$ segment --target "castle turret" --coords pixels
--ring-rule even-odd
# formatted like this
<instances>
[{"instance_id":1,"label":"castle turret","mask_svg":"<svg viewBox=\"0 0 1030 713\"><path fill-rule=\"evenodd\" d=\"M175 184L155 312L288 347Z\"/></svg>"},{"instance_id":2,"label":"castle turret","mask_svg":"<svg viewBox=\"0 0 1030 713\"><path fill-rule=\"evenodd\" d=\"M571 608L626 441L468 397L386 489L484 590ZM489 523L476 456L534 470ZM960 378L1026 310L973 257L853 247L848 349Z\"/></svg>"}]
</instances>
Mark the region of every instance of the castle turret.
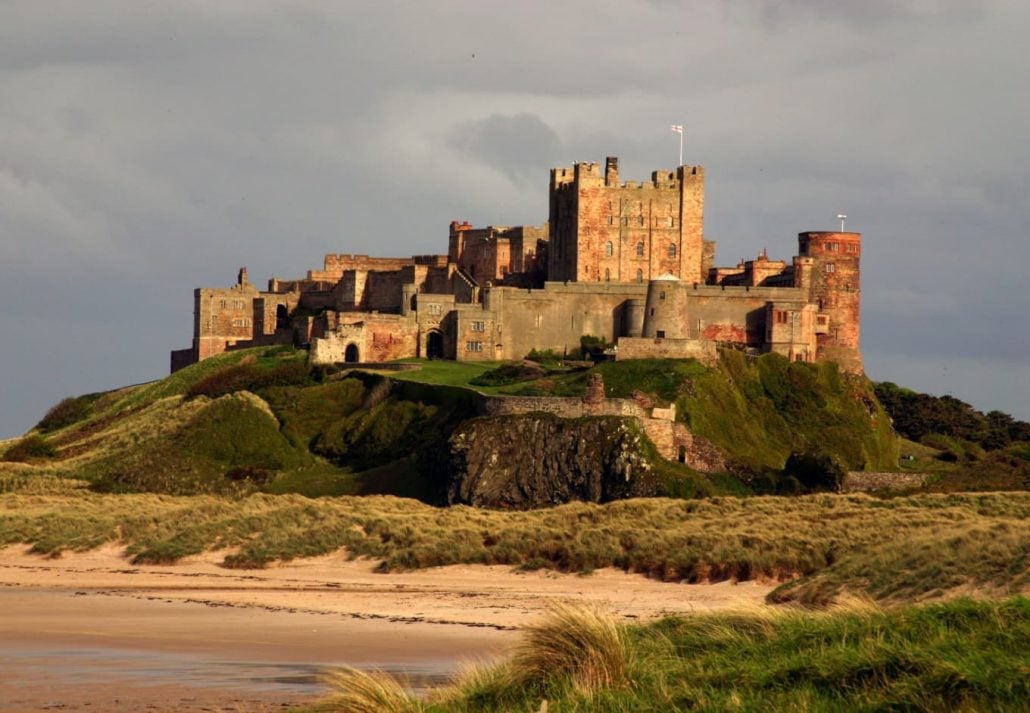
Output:
<instances>
[{"instance_id":1,"label":"castle turret","mask_svg":"<svg viewBox=\"0 0 1030 713\"><path fill-rule=\"evenodd\" d=\"M818 335L818 360L834 360L846 371L861 372L863 368L860 350L860 274L861 234L852 232L810 232L799 233L799 259L809 258L811 266L797 284L807 291L809 301L816 304L820 322L826 322L825 333Z\"/></svg>"},{"instance_id":2,"label":"castle turret","mask_svg":"<svg viewBox=\"0 0 1030 713\"><path fill-rule=\"evenodd\" d=\"M686 293L681 287L683 283L673 275L666 274L649 281L642 332L642 337L657 339L688 339L688 315Z\"/></svg>"}]
</instances>

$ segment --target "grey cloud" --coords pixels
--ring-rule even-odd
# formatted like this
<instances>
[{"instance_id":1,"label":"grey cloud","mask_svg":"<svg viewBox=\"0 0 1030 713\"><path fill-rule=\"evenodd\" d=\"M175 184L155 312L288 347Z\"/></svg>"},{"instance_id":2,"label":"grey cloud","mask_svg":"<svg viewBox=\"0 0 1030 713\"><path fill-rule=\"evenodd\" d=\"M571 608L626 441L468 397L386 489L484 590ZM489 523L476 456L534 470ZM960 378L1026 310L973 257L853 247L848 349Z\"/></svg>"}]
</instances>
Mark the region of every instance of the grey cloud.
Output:
<instances>
[{"instance_id":1,"label":"grey cloud","mask_svg":"<svg viewBox=\"0 0 1030 713\"><path fill-rule=\"evenodd\" d=\"M622 176L636 180L675 163L678 145L669 123L686 124L684 161L707 166L706 231L719 245L718 261L728 264L768 246L771 256L790 256L799 230L830 227L841 210L864 236L864 335L871 376L921 388L941 387L910 366L922 358L947 367L956 392L1029 404L1027 387L1016 382L1028 325L1020 267L1030 260L1028 207L1030 98L1021 91L1029 8L1018 2L680 3L593 1L496 5L472 2L282 3L259 1L140 3L135 0L23 1L0 3L0 299L0 333L17 336L0 351L0 436L22 431L59 397L163 375L169 350L189 344L193 286L231 284L237 267L247 265L254 280L301 275L329 252L408 254L442 251L451 218L485 223L539 223L547 217L547 168L618 155ZM973 369L978 357L1006 367Z\"/></svg>"},{"instance_id":2,"label":"grey cloud","mask_svg":"<svg viewBox=\"0 0 1030 713\"><path fill-rule=\"evenodd\" d=\"M556 132L536 115L524 113L509 116L494 114L482 119L463 122L456 126L449 132L448 143L467 156L483 163L508 176L515 182L538 182L545 174L556 156L561 155L561 141Z\"/></svg>"}]
</instances>

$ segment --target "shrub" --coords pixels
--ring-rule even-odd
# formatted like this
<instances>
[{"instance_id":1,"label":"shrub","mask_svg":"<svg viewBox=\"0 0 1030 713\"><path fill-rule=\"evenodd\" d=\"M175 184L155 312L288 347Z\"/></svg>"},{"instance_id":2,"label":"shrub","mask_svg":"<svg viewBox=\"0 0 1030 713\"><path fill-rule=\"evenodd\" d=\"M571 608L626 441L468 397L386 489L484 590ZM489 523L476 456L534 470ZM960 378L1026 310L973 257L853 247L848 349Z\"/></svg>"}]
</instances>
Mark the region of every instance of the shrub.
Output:
<instances>
[{"instance_id":1,"label":"shrub","mask_svg":"<svg viewBox=\"0 0 1030 713\"><path fill-rule=\"evenodd\" d=\"M551 349L543 350L539 350L533 349L526 355L526 359L532 361L543 364L553 364L563 361L566 357Z\"/></svg>"},{"instance_id":2,"label":"shrub","mask_svg":"<svg viewBox=\"0 0 1030 713\"><path fill-rule=\"evenodd\" d=\"M540 379L545 375L545 371L539 364L527 361L505 363L495 369L485 372L469 381L470 385L485 386L498 386Z\"/></svg>"},{"instance_id":3,"label":"shrub","mask_svg":"<svg viewBox=\"0 0 1030 713\"><path fill-rule=\"evenodd\" d=\"M188 399L204 396L214 398L243 390L256 391L268 388L314 384L310 370L303 362L291 361L268 369L252 363L236 364L211 374L192 385L184 395Z\"/></svg>"},{"instance_id":4,"label":"shrub","mask_svg":"<svg viewBox=\"0 0 1030 713\"><path fill-rule=\"evenodd\" d=\"M790 478L795 478L802 491L811 492L825 491L840 492L846 473L845 469L838 459L831 455L824 453L800 453L794 452L788 458L784 468L785 486Z\"/></svg>"},{"instance_id":5,"label":"shrub","mask_svg":"<svg viewBox=\"0 0 1030 713\"><path fill-rule=\"evenodd\" d=\"M580 351L582 358L587 359L598 357L603 354L605 350L611 346L601 337L590 335L583 335L580 339Z\"/></svg>"},{"instance_id":6,"label":"shrub","mask_svg":"<svg viewBox=\"0 0 1030 713\"><path fill-rule=\"evenodd\" d=\"M56 457L57 452L55 447L40 435L32 434L21 439L8 449L3 456L3 460L9 462L24 462L32 460Z\"/></svg>"},{"instance_id":7,"label":"shrub","mask_svg":"<svg viewBox=\"0 0 1030 713\"><path fill-rule=\"evenodd\" d=\"M90 394L85 396L65 398L50 409L36 427L43 433L52 432L86 419L91 415L93 408L93 403L99 398L100 394Z\"/></svg>"}]
</instances>

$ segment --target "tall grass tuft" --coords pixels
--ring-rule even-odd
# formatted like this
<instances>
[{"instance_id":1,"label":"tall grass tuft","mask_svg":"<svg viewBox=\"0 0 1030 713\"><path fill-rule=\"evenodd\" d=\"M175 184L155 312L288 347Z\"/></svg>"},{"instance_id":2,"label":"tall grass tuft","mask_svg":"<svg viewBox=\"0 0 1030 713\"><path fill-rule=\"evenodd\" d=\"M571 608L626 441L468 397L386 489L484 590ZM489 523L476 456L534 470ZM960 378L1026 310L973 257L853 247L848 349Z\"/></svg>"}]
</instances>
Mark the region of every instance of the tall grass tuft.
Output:
<instances>
[{"instance_id":1,"label":"tall grass tuft","mask_svg":"<svg viewBox=\"0 0 1030 713\"><path fill-rule=\"evenodd\" d=\"M541 683L555 677L567 676L576 687L587 692L607 688L618 688L629 684L629 653L623 630L612 617L593 607L555 603L542 621L528 628L511 664L511 675L515 683Z\"/></svg>"},{"instance_id":2,"label":"tall grass tuft","mask_svg":"<svg viewBox=\"0 0 1030 713\"><path fill-rule=\"evenodd\" d=\"M422 703L408 694L394 677L382 671L366 671L350 667L344 667L323 673L322 680L332 688L331 698L318 710L331 711L335 713L416 713L425 709Z\"/></svg>"}]
</instances>

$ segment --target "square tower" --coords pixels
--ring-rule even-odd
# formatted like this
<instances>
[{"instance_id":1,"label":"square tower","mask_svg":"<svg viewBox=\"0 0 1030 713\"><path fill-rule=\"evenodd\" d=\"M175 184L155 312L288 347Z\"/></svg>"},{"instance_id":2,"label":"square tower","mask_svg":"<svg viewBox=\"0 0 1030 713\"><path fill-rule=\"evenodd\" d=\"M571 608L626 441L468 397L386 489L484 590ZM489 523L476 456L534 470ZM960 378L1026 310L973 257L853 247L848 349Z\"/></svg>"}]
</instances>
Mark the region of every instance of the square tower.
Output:
<instances>
[{"instance_id":1,"label":"square tower","mask_svg":"<svg viewBox=\"0 0 1030 713\"><path fill-rule=\"evenodd\" d=\"M617 157L608 157L603 175L597 163L577 163L571 168L556 168L551 171L550 189L548 279L581 282L645 282L661 275L670 274L688 283L705 281L702 268L704 244L703 236L704 170L702 166L681 166L674 171L654 171L649 182L619 181Z\"/></svg>"}]
</instances>

